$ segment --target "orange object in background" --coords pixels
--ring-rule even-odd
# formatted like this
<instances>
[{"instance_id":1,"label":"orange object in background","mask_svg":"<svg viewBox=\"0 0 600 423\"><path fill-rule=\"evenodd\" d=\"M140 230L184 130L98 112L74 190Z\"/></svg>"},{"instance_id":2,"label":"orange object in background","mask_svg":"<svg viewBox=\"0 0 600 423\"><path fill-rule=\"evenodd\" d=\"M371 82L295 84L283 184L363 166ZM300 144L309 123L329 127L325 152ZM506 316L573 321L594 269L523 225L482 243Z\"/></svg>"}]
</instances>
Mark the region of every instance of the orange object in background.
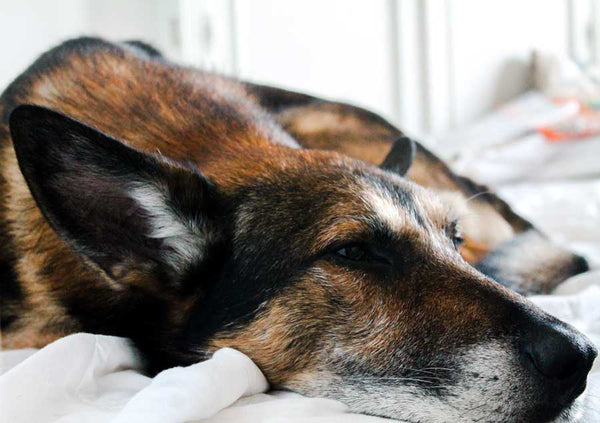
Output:
<instances>
[{"instance_id":1,"label":"orange object in background","mask_svg":"<svg viewBox=\"0 0 600 423\"><path fill-rule=\"evenodd\" d=\"M592 136L600 135L600 110L591 107L581 101L577 100L579 108L578 112L574 115L556 123L538 128L537 131L543 135L549 142L560 142L574 140ZM557 104L562 104L566 102L572 102L574 99L554 99L553 102Z\"/></svg>"}]
</instances>

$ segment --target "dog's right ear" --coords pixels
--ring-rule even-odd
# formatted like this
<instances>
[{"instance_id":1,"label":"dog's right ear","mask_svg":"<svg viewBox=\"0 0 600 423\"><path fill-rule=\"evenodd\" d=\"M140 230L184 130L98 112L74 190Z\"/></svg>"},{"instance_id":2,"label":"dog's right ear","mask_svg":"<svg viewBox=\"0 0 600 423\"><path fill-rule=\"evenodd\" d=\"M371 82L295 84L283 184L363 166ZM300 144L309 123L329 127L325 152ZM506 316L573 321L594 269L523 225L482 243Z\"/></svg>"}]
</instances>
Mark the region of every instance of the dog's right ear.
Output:
<instances>
[{"instance_id":1,"label":"dog's right ear","mask_svg":"<svg viewBox=\"0 0 600 423\"><path fill-rule=\"evenodd\" d=\"M10 130L19 165L37 205L53 228L73 249L117 287L130 282L137 276L176 289L188 279L191 272L197 272L211 254L210 247L220 240L222 229L219 224L220 207L216 187L196 170L170 162L159 157L136 150L84 124L62 114L38 106L19 106L10 115Z\"/></svg>"},{"instance_id":2,"label":"dog's right ear","mask_svg":"<svg viewBox=\"0 0 600 423\"><path fill-rule=\"evenodd\" d=\"M397 173L403 176L407 173L414 159L416 151L416 145L414 141L406 136L403 136L395 140L390 151L380 166L383 169Z\"/></svg>"}]
</instances>

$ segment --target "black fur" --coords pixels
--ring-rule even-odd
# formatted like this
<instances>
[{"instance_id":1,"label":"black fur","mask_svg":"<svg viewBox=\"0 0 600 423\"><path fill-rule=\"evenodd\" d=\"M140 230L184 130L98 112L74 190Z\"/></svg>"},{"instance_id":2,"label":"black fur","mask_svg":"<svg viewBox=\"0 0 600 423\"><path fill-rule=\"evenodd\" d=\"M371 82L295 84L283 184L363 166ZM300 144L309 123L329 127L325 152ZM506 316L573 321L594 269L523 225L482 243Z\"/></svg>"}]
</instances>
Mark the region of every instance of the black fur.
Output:
<instances>
[{"instance_id":1,"label":"black fur","mask_svg":"<svg viewBox=\"0 0 600 423\"><path fill-rule=\"evenodd\" d=\"M157 59L164 59L163 54L159 50L148 44L142 41L138 40L130 40L123 43L132 47L142 52L150 58Z\"/></svg>"},{"instance_id":2,"label":"black fur","mask_svg":"<svg viewBox=\"0 0 600 423\"><path fill-rule=\"evenodd\" d=\"M405 175L408 171L414 159L416 151L416 143L411 139L405 136L403 136L395 141L390 151L380 166L381 168L395 172L401 175Z\"/></svg>"},{"instance_id":3,"label":"black fur","mask_svg":"<svg viewBox=\"0 0 600 423\"><path fill-rule=\"evenodd\" d=\"M20 285L17 281L16 276L14 272L13 267L10 263L6 262L7 263L0 263L0 330L6 330L18 317L18 310L15 308L7 306L10 304L17 304L24 299L22 290Z\"/></svg>"}]
</instances>

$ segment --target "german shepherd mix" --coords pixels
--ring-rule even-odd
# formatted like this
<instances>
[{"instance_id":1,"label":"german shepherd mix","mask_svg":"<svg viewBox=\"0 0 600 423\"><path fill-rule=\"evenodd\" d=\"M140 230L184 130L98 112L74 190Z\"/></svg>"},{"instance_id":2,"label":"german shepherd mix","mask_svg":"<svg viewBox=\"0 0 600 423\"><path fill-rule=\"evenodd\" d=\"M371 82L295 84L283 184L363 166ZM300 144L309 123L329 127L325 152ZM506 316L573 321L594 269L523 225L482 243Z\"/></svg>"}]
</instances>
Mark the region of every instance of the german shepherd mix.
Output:
<instances>
[{"instance_id":1,"label":"german shepherd mix","mask_svg":"<svg viewBox=\"0 0 600 423\"><path fill-rule=\"evenodd\" d=\"M89 38L70 41L44 54L5 91L0 101L0 252L4 348L39 347L69 333L82 331L130 337L147 361L149 373L206 359L218 348L229 346L244 352L258 364L274 388L340 400L357 412L391 417L408 422L572 422L578 418L578 402L597 351L584 336L491 278L524 293L549 291L561 280L587 269L584 259L554 246L505 203L476 184L453 174L442 162L379 117L356 107L220 77L168 63L155 49L138 42L116 44ZM460 220L467 240L461 248Z\"/></svg>"}]
</instances>

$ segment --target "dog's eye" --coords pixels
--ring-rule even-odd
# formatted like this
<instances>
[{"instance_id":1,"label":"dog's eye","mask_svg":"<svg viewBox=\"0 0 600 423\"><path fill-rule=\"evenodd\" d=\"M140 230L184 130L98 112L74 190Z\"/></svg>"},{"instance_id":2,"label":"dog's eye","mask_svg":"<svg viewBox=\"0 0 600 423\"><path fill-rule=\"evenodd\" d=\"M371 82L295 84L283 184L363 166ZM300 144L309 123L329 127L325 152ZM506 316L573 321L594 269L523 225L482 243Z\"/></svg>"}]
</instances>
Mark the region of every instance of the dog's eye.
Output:
<instances>
[{"instance_id":1,"label":"dog's eye","mask_svg":"<svg viewBox=\"0 0 600 423\"><path fill-rule=\"evenodd\" d=\"M369 255L365 249L361 246L357 245L347 245L349 246L344 246L336 251L337 255L346 259L357 261L362 261L366 259Z\"/></svg>"},{"instance_id":2,"label":"dog's eye","mask_svg":"<svg viewBox=\"0 0 600 423\"><path fill-rule=\"evenodd\" d=\"M464 242L464 238L459 234L453 236L453 243L456 248L460 247Z\"/></svg>"},{"instance_id":3,"label":"dog's eye","mask_svg":"<svg viewBox=\"0 0 600 423\"><path fill-rule=\"evenodd\" d=\"M461 232L460 228L457 226L453 229L452 240L454 245L457 249L464 243L464 239Z\"/></svg>"},{"instance_id":4,"label":"dog's eye","mask_svg":"<svg viewBox=\"0 0 600 423\"><path fill-rule=\"evenodd\" d=\"M390 265L392 262L390 255L383 251L381 251L376 247L367 244L353 243L338 247L332 251L334 256L340 259L356 263L361 263L379 265Z\"/></svg>"},{"instance_id":5,"label":"dog's eye","mask_svg":"<svg viewBox=\"0 0 600 423\"><path fill-rule=\"evenodd\" d=\"M459 225L456 221L453 221L448 228L448 234L450 237L455 247L456 248L460 247L464 242L464 238L463 238L461 229Z\"/></svg>"}]
</instances>

